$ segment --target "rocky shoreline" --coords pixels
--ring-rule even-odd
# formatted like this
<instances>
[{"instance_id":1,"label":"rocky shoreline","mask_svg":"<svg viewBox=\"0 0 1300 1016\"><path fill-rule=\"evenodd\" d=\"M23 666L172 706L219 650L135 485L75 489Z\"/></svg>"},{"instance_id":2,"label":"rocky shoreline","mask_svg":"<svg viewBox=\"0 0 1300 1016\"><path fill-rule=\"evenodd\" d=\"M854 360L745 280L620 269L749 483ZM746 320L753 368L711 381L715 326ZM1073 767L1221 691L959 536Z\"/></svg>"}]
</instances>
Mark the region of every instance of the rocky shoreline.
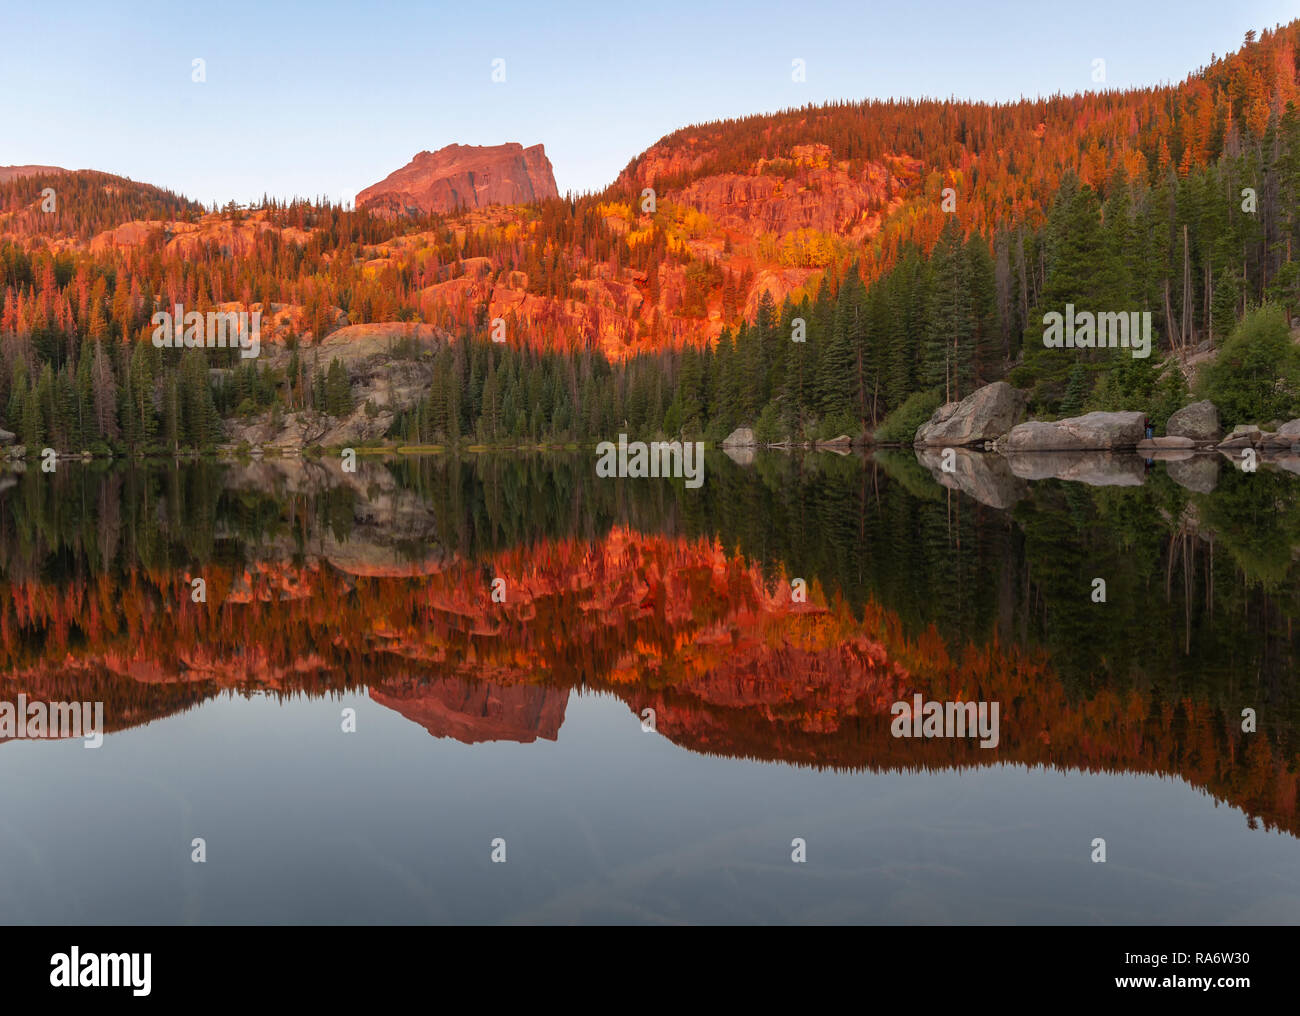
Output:
<instances>
[{"instance_id":1,"label":"rocky shoreline","mask_svg":"<svg viewBox=\"0 0 1300 1016\"><path fill-rule=\"evenodd\" d=\"M942 486L961 490L990 507L1008 508L1027 493L1027 482L1053 478L1100 486L1142 486L1152 462L1163 462L1171 479L1189 491L1208 494L1215 489L1224 460L1238 470L1251 471L1261 464L1300 475L1300 419L1278 424L1271 430L1244 424L1223 435L1218 408L1209 401L1194 402L1171 415L1162 437L1145 437L1146 414L1137 411L1095 412L1055 421L1016 421L1023 410L1023 396L1008 385L998 383L979 390L963 401L942 406L917 431L913 445L918 459Z\"/></svg>"},{"instance_id":2,"label":"rocky shoreline","mask_svg":"<svg viewBox=\"0 0 1300 1016\"><path fill-rule=\"evenodd\" d=\"M1095 412L1053 421L1018 421L1026 406L1023 394L1003 381L982 387L962 401L944 404L917 431L913 442L916 447L974 448L1006 454L1049 452L1135 452L1144 453L1240 452L1247 448L1274 455L1300 453L1300 419L1278 423L1273 431L1252 425L1240 425L1224 436L1217 407L1207 400L1190 404L1172 414L1161 437L1145 437L1146 414L1139 411Z\"/></svg>"},{"instance_id":3,"label":"rocky shoreline","mask_svg":"<svg viewBox=\"0 0 1300 1016\"><path fill-rule=\"evenodd\" d=\"M942 405L917 429L911 446L918 460L942 486L965 492L980 503L1005 510L1027 495L1030 483L1050 478L1099 486L1142 486L1154 462L1164 463L1170 479L1191 492L1207 494L1215 490L1224 461L1239 470L1252 471L1259 465L1300 475L1300 419L1278 423L1270 429L1243 424L1224 435L1217 406L1207 400L1190 404L1172 414L1161 437L1145 437L1146 413L1138 411L1094 412L1053 421L1024 420L1026 401L1024 394L1004 381L982 387L963 400ZM833 441L759 443L749 428L738 428L722 444L722 450L738 462L752 462L758 447L844 452L861 443L845 436Z\"/></svg>"},{"instance_id":4,"label":"rocky shoreline","mask_svg":"<svg viewBox=\"0 0 1300 1016\"><path fill-rule=\"evenodd\" d=\"M1266 454L1300 453L1300 419L1277 423L1273 431L1252 425L1241 425L1224 435L1217 407L1210 401L1193 402L1170 416L1164 435L1147 439L1145 434L1146 414L1140 411L1099 411L1052 421L1024 420L1026 401L1024 394L1006 382L995 382L980 388L965 399L940 406L916 431L912 445L917 448L949 448L996 452L1001 454L1063 452L1118 452L1133 451L1163 458L1171 453L1238 452L1249 447ZM759 442L751 428L739 427L720 444L724 450L766 448L842 451L861 444L880 446L871 441L842 435L832 440Z\"/></svg>"}]
</instances>

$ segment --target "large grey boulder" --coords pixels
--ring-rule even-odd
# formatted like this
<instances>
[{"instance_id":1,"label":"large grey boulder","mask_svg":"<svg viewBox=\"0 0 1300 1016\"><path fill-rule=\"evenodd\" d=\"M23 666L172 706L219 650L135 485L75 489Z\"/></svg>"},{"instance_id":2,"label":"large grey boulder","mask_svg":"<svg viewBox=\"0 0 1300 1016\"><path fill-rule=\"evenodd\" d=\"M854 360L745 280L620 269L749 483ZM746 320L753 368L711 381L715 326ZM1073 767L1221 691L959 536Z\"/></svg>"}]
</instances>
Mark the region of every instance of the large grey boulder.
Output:
<instances>
[{"instance_id":1,"label":"large grey boulder","mask_svg":"<svg viewBox=\"0 0 1300 1016\"><path fill-rule=\"evenodd\" d=\"M1106 450L1135 448L1144 437L1145 416L1142 412L1096 412L1052 422L1032 421L1018 425L1011 430L1003 446L1006 452L1071 451Z\"/></svg>"},{"instance_id":2,"label":"large grey boulder","mask_svg":"<svg viewBox=\"0 0 1300 1016\"><path fill-rule=\"evenodd\" d=\"M928 420L919 427L914 437L914 446L924 445L926 443L925 436L952 417L961 403L951 402L939 406Z\"/></svg>"},{"instance_id":3,"label":"large grey boulder","mask_svg":"<svg viewBox=\"0 0 1300 1016\"><path fill-rule=\"evenodd\" d=\"M17 440L17 435L14 433L0 428L0 445L6 446L11 445Z\"/></svg>"},{"instance_id":4,"label":"large grey boulder","mask_svg":"<svg viewBox=\"0 0 1300 1016\"><path fill-rule=\"evenodd\" d=\"M1006 434L1023 414L1026 396L1006 382L996 382L979 389L959 403L948 403L938 409L927 422L918 429L914 439L915 445L958 447L992 441Z\"/></svg>"},{"instance_id":5,"label":"large grey boulder","mask_svg":"<svg viewBox=\"0 0 1300 1016\"><path fill-rule=\"evenodd\" d=\"M755 447L757 443L752 429L744 427L738 427L722 441L722 448L750 448Z\"/></svg>"},{"instance_id":6,"label":"large grey boulder","mask_svg":"<svg viewBox=\"0 0 1300 1016\"><path fill-rule=\"evenodd\" d=\"M1219 413L1214 403L1207 400L1188 405L1176 411L1169 419L1165 429L1168 436L1188 438L1196 442L1217 442L1222 435L1222 431Z\"/></svg>"}]
</instances>

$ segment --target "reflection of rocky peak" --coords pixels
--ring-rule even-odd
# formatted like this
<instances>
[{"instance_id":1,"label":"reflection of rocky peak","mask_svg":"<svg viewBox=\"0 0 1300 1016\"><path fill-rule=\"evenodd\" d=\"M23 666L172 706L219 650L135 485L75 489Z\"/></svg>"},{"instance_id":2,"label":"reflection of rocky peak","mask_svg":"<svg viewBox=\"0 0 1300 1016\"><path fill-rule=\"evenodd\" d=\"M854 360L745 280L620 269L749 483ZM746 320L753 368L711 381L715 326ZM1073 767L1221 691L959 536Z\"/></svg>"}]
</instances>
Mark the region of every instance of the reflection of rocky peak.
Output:
<instances>
[{"instance_id":1,"label":"reflection of rocky peak","mask_svg":"<svg viewBox=\"0 0 1300 1016\"><path fill-rule=\"evenodd\" d=\"M533 742L538 738L555 741L564 718L569 689L522 684L505 686L487 682L450 677L428 682L394 682L369 690L372 699L418 724L435 736L450 737L467 744L489 741Z\"/></svg>"}]
</instances>

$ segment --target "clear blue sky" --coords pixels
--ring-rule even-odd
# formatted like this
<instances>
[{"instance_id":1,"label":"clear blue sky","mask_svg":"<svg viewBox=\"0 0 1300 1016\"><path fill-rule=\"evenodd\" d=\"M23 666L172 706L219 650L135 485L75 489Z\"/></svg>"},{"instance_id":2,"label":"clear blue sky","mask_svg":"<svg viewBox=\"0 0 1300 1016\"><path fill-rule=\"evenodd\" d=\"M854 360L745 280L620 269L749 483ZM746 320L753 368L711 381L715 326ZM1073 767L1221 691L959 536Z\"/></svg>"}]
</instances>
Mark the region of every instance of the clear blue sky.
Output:
<instances>
[{"instance_id":1,"label":"clear blue sky","mask_svg":"<svg viewBox=\"0 0 1300 1016\"><path fill-rule=\"evenodd\" d=\"M1275 0L1115 0L1078 4L991 0L891 2L625 2L532 4L476 0L455 3L219 2L27 3L6 0L0 8L0 165L34 163L106 170L170 188L205 202L255 199L263 193L346 198L408 161L416 152L449 144L545 143L561 192L601 189L636 154L665 134L690 123L836 99L919 95L1000 100L1092 89L1092 60L1106 59L1106 88L1179 81L1210 58L1238 48L1244 33L1300 17L1300 3ZM206 60L206 83L191 82L192 59ZM791 81L791 60L806 60L807 82ZM505 59L506 82L491 82L492 60Z\"/></svg>"}]
</instances>

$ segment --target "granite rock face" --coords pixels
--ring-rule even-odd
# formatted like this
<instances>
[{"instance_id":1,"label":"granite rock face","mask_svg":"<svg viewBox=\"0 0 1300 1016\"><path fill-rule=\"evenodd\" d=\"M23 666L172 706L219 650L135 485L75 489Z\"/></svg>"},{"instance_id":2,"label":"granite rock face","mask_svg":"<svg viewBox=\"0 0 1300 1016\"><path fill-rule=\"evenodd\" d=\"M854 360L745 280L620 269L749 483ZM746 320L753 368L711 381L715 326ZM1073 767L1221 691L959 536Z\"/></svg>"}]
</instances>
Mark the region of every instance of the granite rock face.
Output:
<instances>
[{"instance_id":1,"label":"granite rock face","mask_svg":"<svg viewBox=\"0 0 1300 1016\"><path fill-rule=\"evenodd\" d=\"M459 209L473 209L493 205L522 204L559 196L551 164L541 144L525 148L516 142L495 146L449 145L435 152L421 151L408 164L357 195L356 204L378 214L392 217L429 213L449 213Z\"/></svg>"},{"instance_id":2,"label":"granite rock face","mask_svg":"<svg viewBox=\"0 0 1300 1016\"><path fill-rule=\"evenodd\" d=\"M269 412L246 418L233 417L225 421L226 440L231 444L268 445L286 448L354 446L383 438L399 415L417 404L428 391L434 377L430 356L451 341L449 334L434 326L420 323L391 322L351 325L334 331L320 341L300 351L309 371L323 370L336 358L348 373L353 408L346 416L335 417L310 409L274 414ZM283 345L268 347L261 361L265 368L288 370L292 353Z\"/></svg>"}]
</instances>

